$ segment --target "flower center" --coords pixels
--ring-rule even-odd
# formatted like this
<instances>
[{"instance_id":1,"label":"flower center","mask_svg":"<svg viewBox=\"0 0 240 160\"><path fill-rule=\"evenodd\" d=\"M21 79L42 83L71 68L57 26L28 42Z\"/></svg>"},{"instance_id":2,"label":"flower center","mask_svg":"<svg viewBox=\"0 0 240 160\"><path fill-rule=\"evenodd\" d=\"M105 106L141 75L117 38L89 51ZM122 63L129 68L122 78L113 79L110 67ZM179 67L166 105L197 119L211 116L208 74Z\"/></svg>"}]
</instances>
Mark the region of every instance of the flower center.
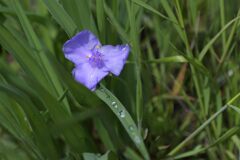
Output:
<instances>
[{"instance_id":1,"label":"flower center","mask_svg":"<svg viewBox=\"0 0 240 160\"><path fill-rule=\"evenodd\" d=\"M104 66L104 62L103 62L101 53L97 51L94 51L93 49L92 54L89 58L89 62L90 64L93 68L97 67L98 68L102 68Z\"/></svg>"}]
</instances>

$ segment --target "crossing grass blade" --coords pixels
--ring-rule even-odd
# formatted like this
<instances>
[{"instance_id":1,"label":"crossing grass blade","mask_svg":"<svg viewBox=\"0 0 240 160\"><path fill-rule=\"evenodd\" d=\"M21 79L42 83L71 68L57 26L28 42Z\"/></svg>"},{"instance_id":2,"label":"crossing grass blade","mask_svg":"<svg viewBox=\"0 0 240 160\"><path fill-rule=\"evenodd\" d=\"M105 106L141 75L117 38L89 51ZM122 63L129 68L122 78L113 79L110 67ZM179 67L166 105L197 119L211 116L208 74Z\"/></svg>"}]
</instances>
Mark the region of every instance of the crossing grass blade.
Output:
<instances>
[{"instance_id":1,"label":"crossing grass blade","mask_svg":"<svg viewBox=\"0 0 240 160\"><path fill-rule=\"evenodd\" d=\"M240 128L238 127L234 127L230 129L219 138L212 144L211 144L208 146L203 148L201 147L194 149L191 151L186 152L178 155L173 158L175 159L181 159L197 155L203 153L207 150L208 150L213 147L220 144L221 143L227 139L231 138L233 136L239 132Z\"/></svg>"},{"instance_id":2,"label":"crossing grass blade","mask_svg":"<svg viewBox=\"0 0 240 160\"><path fill-rule=\"evenodd\" d=\"M46 132L47 128L48 128L44 122L44 120L43 118L37 110L33 103L32 103L30 99L26 98L28 97L22 93L22 92L11 86L7 85L0 84L0 88L2 93L5 93L12 97L19 103L29 119L30 119L31 126L33 131L33 133L35 136L36 144L39 149L40 150L42 155L38 155L38 158L43 159L47 157L47 158L54 159L58 159L58 155L55 147L53 143L53 141L49 132ZM46 143L47 141L48 145L46 146L45 142Z\"/></svg>"},{"instance_id":3,"label":"crossing grass blade","mask_svg":"<svg viewBox=\"0 0 240 160\"><path fill-rule=\"evenodd\" d=\"M26 120L26 116L24 112L21 107L17 104L10 98L4 94L0 93L0 98L1 96L0 103L0 121L1 119L0 125L4 127L7 131L13 135L13 137L22 142L22 149L27 152L29 156L33 158L36 157L41 157L41 153L38 149L34 143L34 141L32 138L32 130L29 125L29 122L30 121Z\"/></svg>"},{"instance_id":4,"label":"crossing grass blade","mask_svg":"<svg viewBox=\"0 0 240 160\"><path fill-rule=\"evenodd\" d=\"M130 0L135 3L136 3L136 4L141 6L146 9L152 12L165 19L168 20L173 21L166 16L155 9L143 1L141 0Z\"/></svg>"},{"instance_id":5,"label":"crossing grass blade","mask_svg":"<svg viewBox=\"0 0 240 160\"><path fill-rule=\"evenodd\" d=\"M12 84L14 86L20 90L25 92L25 94L29 96L35 102L38 107L38 108L43 107L42 109L47 111L48 114L54 122L54 130L50 133L56 136L58 136L63 135L66 139L67 144L71 146L74 151L78 153L83 153L83 152L88 150L88 146L92 145L89 142L88 145L84 144L86 140L87 136L85 134L84 130L81 126L76 123L74 123L66 127L65 123L70 123L73 119L64 109L61 103L55 98L45 89L38 83L30 78L26 76L24 76L25 82L21 79L14 79L14 76L9 73L5 72L1 72L7 82ZM35 91L37 90L38 92Z\"/></svg>"},{"instance_id":6,"label":"crossing grass blade","mask_svg":"<svg viewBox=\"0 0 240 160\"><path fill-rule=\"evenodd\" d=\"M216 34L205 46L202 50L199 55L199 60L201 61L203 59L207 52L213 44L222 34L223 32L224 34L225 30L229 28L232 24L240 19L240 16L238 16L236 17L230 21Z\"/></svg>"},{"instance_id":7,"label":"crossing grass blade","mask_svg":"<svg viewBox=\"0 0 240 160\"><path fill-rule=\"evenodd\" d=\"M68 120L71 116L66 112L61 104L42 87L29 77L25 77L26 80L28 85L36 90L38 90L38 94L40 95L40 100L44 103L46 108L49 112L49 114L54 122L58 124ZM88 137L83 126L76 124L71 127L71 129L64 129L62 133L58 133L58 128L54 131L59 135L63 134L66 139L67 142L75 152L80 153L90 150L92 143L90 139Z\"/></svg>"},{"instance_id":8,"label":"crossing grass blade","mask_svg":"<svg viewBox=\"0 0 240 160\"><path fill-rule=\"evenodd\" d=\"M218 111L214 114L206 121L199 127L190 135L183 141L171 151L168 155L171 156L175 154L193 138L203 130L208 125L215 119L224 111L235 101L240 97L240 93L238 93L238 94L228 101L226 105L224 106Z\"/></svg>"},{"instance_id":9,"label":"crossing grass blade","mask_svg":"<svg viewBox=\"0 0 240 160\"><path fill-rule=\"evenodd\" d=\"M60 82L50 62L47 57L43 51L44 50L39 40L32 27L21 6L19 2L15 0L11 0L11 3L14 9L15 10L20 22L25 33L29 43L36 52L33 52L34 56L36 56L40 63L39 65L40 65L48 81L52 87L53 88L55 89L55 92L51 92L54 94L58 97L59 96L64 92ZM70 110L69 105L66 99L63 100L66 108L66 110L70 115Z\"/></svg>"},{"instance_id":10,"label":"crossing grass blade","mask_svg":"<svg viewBox=\"0 0 240 160\"><path fill-rule=\"evenodd\" d=\"M34 58L31 53L30 47L27 48L22 46L21 43L19 43L7 29L1 25L0 28L0 41L1 45L14 55L14 56L18 61L18 62L26 72L34 77L42 83L46 85L47 81L40 67L37 63L34 62Z\"/></svg>"}]
</instances>

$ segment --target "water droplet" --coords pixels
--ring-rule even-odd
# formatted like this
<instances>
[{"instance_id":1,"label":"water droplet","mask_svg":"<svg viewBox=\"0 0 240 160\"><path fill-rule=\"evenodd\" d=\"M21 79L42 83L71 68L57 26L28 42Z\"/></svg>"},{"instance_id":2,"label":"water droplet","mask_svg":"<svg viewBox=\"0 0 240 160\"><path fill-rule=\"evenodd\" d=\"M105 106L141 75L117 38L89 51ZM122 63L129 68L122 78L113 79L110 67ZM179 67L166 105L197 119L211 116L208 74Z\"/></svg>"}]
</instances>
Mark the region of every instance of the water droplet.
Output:
<instances>
[{"instance_id":1,"label":"water droplet","mask_svg":"<svg viewBox=\"0 0 240 160\"><path fill-rule=\"evenodd\" d=\"M117 103L113 101L112 104L112 105L114 108L118 108L118 107Z\"/></svg>"},{"instance_id":2,"label":"water droplet","mask_svg":"<svg viewBox=\"0 0 240 160\"><path fill-rule=\"evenodd\" d=\"M128 127L131 132L134 131L134 127L135 126L131 125Z\"/></svg>"},{"instance_id":3,"label":"water droplet","mask_svg":"<svg viewBox=\"0 0 240 160\"><path fill-rule=\"evenodd\" d=\"M134 139L134 140L136 143L140 143L141 141L140 137L139 136L135 136Z\"/></svg>"},{"instance_id":4,"label":"water droplet","mask_svg":"<svg viewBox=\"0 0 240 160\"><path fill-rule=\"evenodd\" d=\"M122 110L119 112L119 116L122 118L126 117L125 116L125 112L126 111Z\"/></svg>"}]
</instances>

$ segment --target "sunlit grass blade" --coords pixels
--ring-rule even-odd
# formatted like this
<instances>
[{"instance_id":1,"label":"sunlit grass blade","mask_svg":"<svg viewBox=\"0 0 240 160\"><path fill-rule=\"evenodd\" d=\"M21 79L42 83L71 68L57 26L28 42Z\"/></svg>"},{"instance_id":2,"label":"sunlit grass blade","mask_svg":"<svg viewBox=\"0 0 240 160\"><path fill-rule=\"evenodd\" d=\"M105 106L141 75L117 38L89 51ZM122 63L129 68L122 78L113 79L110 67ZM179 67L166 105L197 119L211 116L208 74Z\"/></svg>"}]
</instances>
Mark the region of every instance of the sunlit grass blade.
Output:
<instances>
[{"instance_id":1,"label":"sunlit grass blade","mask_svg":"<svg viewBox=\"0 0 240 160\"><path fill-rule=\"evenodd\" d=\"M126 109L116 97L106 88L102 85L95 91L95 92L100 99L104 101L113 112L119 120L125 129L129 136L132 140L133 142L139 150L144 158L149 160L149 156L143 141L143 139L139 131L138 130L136 125L128 111Z\"/></svg>"}]
</instances>

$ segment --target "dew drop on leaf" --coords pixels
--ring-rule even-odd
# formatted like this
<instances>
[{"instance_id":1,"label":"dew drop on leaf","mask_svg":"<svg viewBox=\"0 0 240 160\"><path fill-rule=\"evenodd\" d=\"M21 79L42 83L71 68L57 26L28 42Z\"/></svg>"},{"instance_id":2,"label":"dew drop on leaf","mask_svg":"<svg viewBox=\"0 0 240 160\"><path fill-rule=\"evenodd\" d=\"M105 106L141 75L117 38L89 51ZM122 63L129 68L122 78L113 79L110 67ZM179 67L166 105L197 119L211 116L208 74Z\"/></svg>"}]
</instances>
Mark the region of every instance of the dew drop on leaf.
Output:
<instances>
[{"instance_id":1,"label":"dew drop on leaf","mask_svg":"<svg viewBox=\"0 0 240 160\"><path fill-rule=\"evenodd\" d=\"M128 127L131 132L134 131L134 127L135 126L131 125Z\"/></svg>"},{"instance_id":2,"label":"dew drop on leaf","mask_svg":"<svg viewBox=\"0 0 240 160\"><path fill-rule=\"evenodd\" d=\"M140 143L141 141L140 137L139 136L135 136L134 139L136 143Z\"/></svg>"},{"instance_id":3,"label":"dew drop on leaf","mask_svg":"<svg viewBox=\"0 0 240 160\"><path fill-rule=\"evenodd\" d=\"M118 107L117 103L113 101L111 105L115 108L119 108Z\"/></svg>"},{"instance_id":4,"label":"dew drop on leaf","mask_svg":"<svg viewBox=\"0 0 240 160\"><path fill-rule=\"evenodd\" d=\"M122 110L119 112L119 116L122 118L126 117L125 116L125 112L126 111Z\"/></svg>"}]
</instances>

